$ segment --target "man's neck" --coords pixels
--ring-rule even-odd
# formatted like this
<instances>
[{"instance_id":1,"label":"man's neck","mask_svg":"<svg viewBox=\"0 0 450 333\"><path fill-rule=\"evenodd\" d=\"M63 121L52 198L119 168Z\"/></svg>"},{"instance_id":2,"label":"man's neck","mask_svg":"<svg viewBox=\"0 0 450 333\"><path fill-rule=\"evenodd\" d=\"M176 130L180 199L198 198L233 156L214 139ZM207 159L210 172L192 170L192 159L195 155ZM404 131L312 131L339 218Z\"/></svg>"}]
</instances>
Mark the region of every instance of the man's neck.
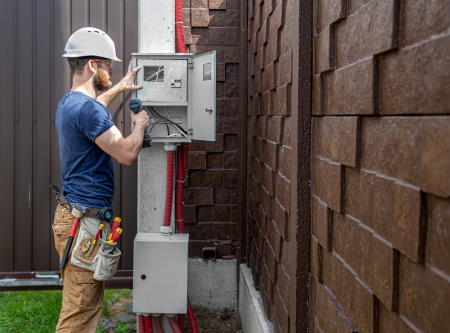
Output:
<instances>
[{"instance_id":1,"label":"man's neck","mask_svg":"<svg viewBox=\"0 0 450 333\"><path fill-rule=\"evenodd\" d=\"M73 82L71 90L83 93L94 99L96 98L96 89L95 89L92 81L92 77L86 80L85 78L81 77L75 77L77 76L73 77Z\"/></svg>"}]
</instances>

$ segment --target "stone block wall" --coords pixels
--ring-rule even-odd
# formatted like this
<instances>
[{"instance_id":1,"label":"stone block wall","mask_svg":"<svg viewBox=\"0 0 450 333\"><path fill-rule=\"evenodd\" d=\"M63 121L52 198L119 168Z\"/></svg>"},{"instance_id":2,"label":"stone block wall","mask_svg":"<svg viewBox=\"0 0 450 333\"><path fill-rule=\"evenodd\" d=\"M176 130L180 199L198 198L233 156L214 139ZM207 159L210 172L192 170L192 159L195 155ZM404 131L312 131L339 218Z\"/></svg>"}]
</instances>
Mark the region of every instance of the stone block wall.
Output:
<instances>
[{"instance_id":1,"label":"stone block wall","mask_svg":"<svg viewBox=\"0 0 450 333\"><path fill-rule=\"evenodd\" d=\"M450 4L446 0L314 0L314 26L312 132L312 194L310 259L310 332L450 332L450 322L447 315L450 301L450 178Z\"/></svg>"},{"instance_id":2,"label":"stone block wall","mask_svg":"<svg viewBox=\"0 0 450 333\"><path fill-rule=\"evenodd\" d=\"M216 49L217 76L216 81L217 92L216 97L217 117L215 142L193 141L190 145L187 180L185 184L184 199L184 216L186 228L186 232L190 234L189 257L201 257L203 246L215 246L218 256L236 254L237 238L237 203L238 129L239 63L239 47L240 5L238 0L183 0L183 16L185 39L187 51L196 54L204 53Z\"/></svg>"},{"instance_id":3,"label":"stone block wall","mask_svg":"<svg viewBox=\"0 0 450 333\"><path fill-rule=\"evenodd\" d=\"M298 48L297 22L298 13L295 12L296 2L292 0L247 0L247 70L248 74L247 91L247 134L246 235L247 264L251 269L255 286L260 291L266 318L272 322L275 332L295 332L296 322L296 233L296 203L291 199L296 190L293 163L296 155L292 148L295 138L292 128L296 118L296 108L291 101L293 90L296 95L297 87L293 79L297 71L294 58L295 48Z\"/></svg>"}]
</instances>

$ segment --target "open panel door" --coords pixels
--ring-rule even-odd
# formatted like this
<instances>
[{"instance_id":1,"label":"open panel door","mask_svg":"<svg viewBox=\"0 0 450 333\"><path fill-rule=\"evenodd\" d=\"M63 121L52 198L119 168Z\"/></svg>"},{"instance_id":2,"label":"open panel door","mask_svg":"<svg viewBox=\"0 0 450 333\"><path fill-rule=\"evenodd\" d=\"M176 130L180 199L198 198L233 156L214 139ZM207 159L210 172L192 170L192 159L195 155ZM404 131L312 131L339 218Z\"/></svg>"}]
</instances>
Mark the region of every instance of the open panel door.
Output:
<instances>
[{"instance_id":1,"label":"open panel door","mask_svg":"<svg viewBox=\"0 0 450 333\"><path fill-rule=\"evenodd\" d=\"M199 55L193 57L193 68L190 69L189 89L190 125L193 130L192 139L196 140L215 141L216 129L216 51L212 51L207 53Z\"/></svg>"}]
</instances>

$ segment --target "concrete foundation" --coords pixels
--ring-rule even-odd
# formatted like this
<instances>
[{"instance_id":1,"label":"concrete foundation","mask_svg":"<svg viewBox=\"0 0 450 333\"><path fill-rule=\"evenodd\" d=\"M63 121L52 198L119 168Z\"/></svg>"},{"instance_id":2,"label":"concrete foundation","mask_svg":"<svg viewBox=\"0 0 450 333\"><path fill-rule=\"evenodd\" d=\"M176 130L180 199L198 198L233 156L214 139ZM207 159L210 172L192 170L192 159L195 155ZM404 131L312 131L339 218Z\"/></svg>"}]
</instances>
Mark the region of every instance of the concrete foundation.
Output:
<instances>
[{"instance_id":1,"label":"concrete foundation","mask_svg":"<svg viewBox=\"0 0 450 333\"><path fill-rule=\"evenodd\" d=\"M237 263L236 259L232 260L224 260L218 259L215 261L205 261L202 259L193 258L188 260L188 294L192 304L196 305L200 305L207 308L219 310L230 309L237 309Z\"/></svg>"},{"instance_id":2,"label":"concrete foundation","mask_svg":"<svg viewBox=\"0 0 450 333\"><path fill-rule=\"evenodd\" d=\"M260 293L255 289L251 271L245 264L241 264L240 267L239 294L239 309L243 331L245 333L272 333L274 332L272 324L265 317Z\"/></svg>"}]
</instances>

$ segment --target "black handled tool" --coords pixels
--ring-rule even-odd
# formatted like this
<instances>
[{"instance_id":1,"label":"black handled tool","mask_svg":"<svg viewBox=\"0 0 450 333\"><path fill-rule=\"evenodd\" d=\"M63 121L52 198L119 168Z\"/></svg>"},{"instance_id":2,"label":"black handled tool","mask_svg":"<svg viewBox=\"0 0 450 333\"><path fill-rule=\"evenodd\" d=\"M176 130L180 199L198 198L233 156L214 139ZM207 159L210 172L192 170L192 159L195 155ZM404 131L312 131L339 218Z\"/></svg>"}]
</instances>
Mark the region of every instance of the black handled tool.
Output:
<instances>
[{"instance_id":1,"label":"black handled tool","mask_svg":"<svg viewBox=\"0 0 450 333\"><path fill-rule=\"evenodd\" d=\"M65 250L60 263L60 269L65 269L65 268L67 264L70 251L72 247L73 242L75 235L79 220L84 217L84 211L85 211L84 207L77 204L72 204L72 209L71 214L75 216L74 222L66 245Z\"/></svg>"},{"instance_id":2,"label":"black handled tool","mask_svg":"<svg viewBox=\"0 0 450 333\"><path fill-rule=\"evenodd\" d=\"M136 113L140 112L141 109L143 104L142 103L140 99L136 98L130 101L129 106L132 112L136 114ZM151 137L149 133L148 129L147 129L144 134L143 147L142 145L143 148L150 147L152 142Z\"/></svg>"}]
</instances>

